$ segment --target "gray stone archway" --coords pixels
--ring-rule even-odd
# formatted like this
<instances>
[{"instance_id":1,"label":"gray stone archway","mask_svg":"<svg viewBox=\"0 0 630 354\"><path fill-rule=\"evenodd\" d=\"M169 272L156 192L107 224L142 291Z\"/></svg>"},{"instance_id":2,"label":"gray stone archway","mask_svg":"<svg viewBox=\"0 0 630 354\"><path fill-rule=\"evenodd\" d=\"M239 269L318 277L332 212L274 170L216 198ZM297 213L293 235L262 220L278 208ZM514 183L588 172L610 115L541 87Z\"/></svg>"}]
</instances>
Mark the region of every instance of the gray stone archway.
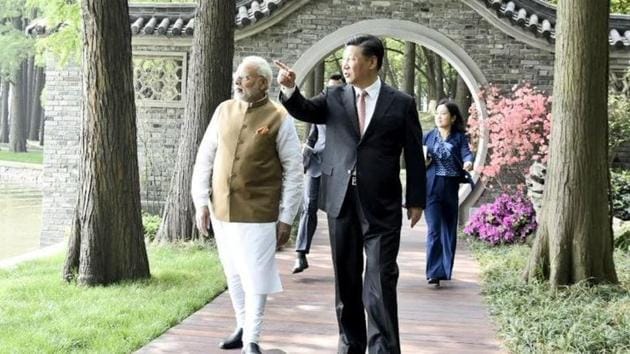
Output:
<instances>
[{"instance_id":1,"label":"gray stone archway","mask_svg":"<svg viewBox=\"0 0 630 354\"><path fill-rule=\"evenodd\" d=\"M292 66L297 75L297 84L301 85L307 75L320 61L345 43L348 38L360 33L391 37L407 41L414 42L427 48L438 54L454 67L467 84L482 119L487 117L486 109L479 97L481 87L489 83L473 59L456 43L440 32L420 24L409 21L386 19L362 20L341 28L320 39L304 52ZM484 164L488 145L487 132L482 132L475 158L475 166L480 166ZM459 192L460 205L464 202L472 191L469 185L462 185ZM479 177L477 172L473 172L473 177L476 181Z\"/></svg>"}]
</instances>

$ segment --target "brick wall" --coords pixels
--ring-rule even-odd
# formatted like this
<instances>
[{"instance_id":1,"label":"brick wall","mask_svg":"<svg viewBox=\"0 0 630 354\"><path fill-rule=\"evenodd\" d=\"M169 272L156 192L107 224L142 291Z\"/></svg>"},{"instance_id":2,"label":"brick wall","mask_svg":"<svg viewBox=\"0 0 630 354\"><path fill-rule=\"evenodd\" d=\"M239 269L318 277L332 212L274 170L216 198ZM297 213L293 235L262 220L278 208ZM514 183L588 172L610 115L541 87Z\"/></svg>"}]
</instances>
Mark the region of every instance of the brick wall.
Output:
<instances>
[{"instance_id":1,"label":"brick wall","mask_svg":"<svg viewBox=\"0 0 630 354\"><path fill-rule=\"evenodd\" d=\"M447 36L464 50L475 62L489 81L508 87L523 80L529 80L541 89L551 90L554 54L517 41L500 31L467 6L457 1L430 0L420 1L391 0L387 1L355 0L320 0L310 2L279 23L262 32L237 42L234 66L246 55L257 55L270 59L280 59L290 64L295 62L301 54L322 38L340 28L365 19L392 19L412 21L435 30ZM44 219L41 243L47 245L59 240L69 233L74 206L76 202L79 154L81 80L77 65L59 69L51 60L47 65L46 134L46 146L44 160ZM183 108L154 108L139 107L138 112L138 127L139 161L142 196L145 207L156 211L167 193L178 144ZM136 46L133 50L173 52L189 50L186 46ZM275 84L270 92L272 97L277 97L278 89ZM297 129L304 130L304 125L299 124Z\"/></svg>"}]
</instances>

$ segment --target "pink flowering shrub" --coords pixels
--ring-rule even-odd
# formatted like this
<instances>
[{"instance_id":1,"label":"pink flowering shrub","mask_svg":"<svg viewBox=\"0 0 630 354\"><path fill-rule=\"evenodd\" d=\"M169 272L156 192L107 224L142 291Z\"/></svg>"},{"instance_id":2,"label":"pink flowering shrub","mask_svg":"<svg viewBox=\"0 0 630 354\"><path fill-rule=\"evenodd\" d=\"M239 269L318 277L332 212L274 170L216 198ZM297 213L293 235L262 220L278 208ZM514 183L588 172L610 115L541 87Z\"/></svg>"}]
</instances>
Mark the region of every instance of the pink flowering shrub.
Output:
<instances>
[{"instance_id":1,"label":"pink flowering shrub","mask_svg":"<svg viewBox=\"0 0 630 354\"><path fill-rule=\"evenodd\" d=\"M481 205L470 218L464 230L466 234L493 245L504 244L510 244L524 242L538 227L535 216L535 212L532 204L526 197L519 193L512 194L512 195L504 193L497 197L493 203Z\"/></svg>"},{"instance_id":2,"label":"pink flowering shrub","mask_svg":"<svg viewBox=\"0 0 630 354\"><path fill-rule=\"evenodd\" d=\"M533 161L546 162L548 149L551 124L551 97L527 83L513 86L509 93L503 93L498 87L491 85L482 91L481 99L485 102L488 114L488 120L481 120L474 104L470 109L470 116L468 120L469 130L473 146L477 145L480 134L480 129L487 129L489 139L487 164L479 170L486 178L492 179L502 186L500 178L504 176L523 184L527 170Z\"/></svg>"}]
</instances>

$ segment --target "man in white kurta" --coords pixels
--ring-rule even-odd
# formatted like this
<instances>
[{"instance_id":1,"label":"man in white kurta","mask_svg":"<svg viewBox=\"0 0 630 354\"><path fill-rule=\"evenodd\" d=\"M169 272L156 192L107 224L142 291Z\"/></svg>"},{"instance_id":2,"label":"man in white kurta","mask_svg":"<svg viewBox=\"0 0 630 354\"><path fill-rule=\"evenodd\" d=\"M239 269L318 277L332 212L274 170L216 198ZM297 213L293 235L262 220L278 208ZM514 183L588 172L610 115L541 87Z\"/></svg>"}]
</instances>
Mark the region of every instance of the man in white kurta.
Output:
<instances>
[{"instance_id":1,"label":"man in white kurta","mask_svg":"<svg viewBox=\"0 0 630 354\"><path fill-rule=\"evenodd\" d=\"M239 66L234 76L234 99L223 102L216 109L200 145L193 173L191 191L196 210L196 223L200 231L205 234L211 221L220 257L228 283L228 288L236 316L237 327L235 332L220 344L221 349L232 349L244 346L243 353L261 353L258 344L267 294L283 291L275 260L275 249L288 240L291 227L301 201L302 179L300 145L292 119L281 105L269 100L267 93L272 76L271 68L265 60L259 57L246 57Z\"/></svg>"}]
</instances>

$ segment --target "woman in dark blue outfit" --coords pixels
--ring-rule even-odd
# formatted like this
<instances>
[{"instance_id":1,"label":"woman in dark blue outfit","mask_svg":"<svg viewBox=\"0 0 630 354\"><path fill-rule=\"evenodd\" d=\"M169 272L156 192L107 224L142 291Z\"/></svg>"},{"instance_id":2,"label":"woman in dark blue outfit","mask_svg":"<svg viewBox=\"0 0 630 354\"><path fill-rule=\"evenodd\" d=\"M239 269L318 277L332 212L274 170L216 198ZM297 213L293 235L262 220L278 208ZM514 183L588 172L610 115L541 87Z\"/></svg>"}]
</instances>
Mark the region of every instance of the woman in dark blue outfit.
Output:
<instances>
[{"instance_id":1,"label":"woman in dark blue outfit","mask_svg":"<svg viewBox=\"0 0 630 354\"><path fill-rule=\"evenodd\" d=\"M446 101L437 105L435 120L436 128L426 134L422 144L427 146L427 204L425 212L425 218L428 226L427 245L427 259L426 274L429 284L439 285L441 280L450 280L452 271L456 247L458 214L458 196L459 184L463 177L472 169L473 155L470 150L465 131L463 119L458 106L454 103Z\"/></svg>"}]
</instances>

